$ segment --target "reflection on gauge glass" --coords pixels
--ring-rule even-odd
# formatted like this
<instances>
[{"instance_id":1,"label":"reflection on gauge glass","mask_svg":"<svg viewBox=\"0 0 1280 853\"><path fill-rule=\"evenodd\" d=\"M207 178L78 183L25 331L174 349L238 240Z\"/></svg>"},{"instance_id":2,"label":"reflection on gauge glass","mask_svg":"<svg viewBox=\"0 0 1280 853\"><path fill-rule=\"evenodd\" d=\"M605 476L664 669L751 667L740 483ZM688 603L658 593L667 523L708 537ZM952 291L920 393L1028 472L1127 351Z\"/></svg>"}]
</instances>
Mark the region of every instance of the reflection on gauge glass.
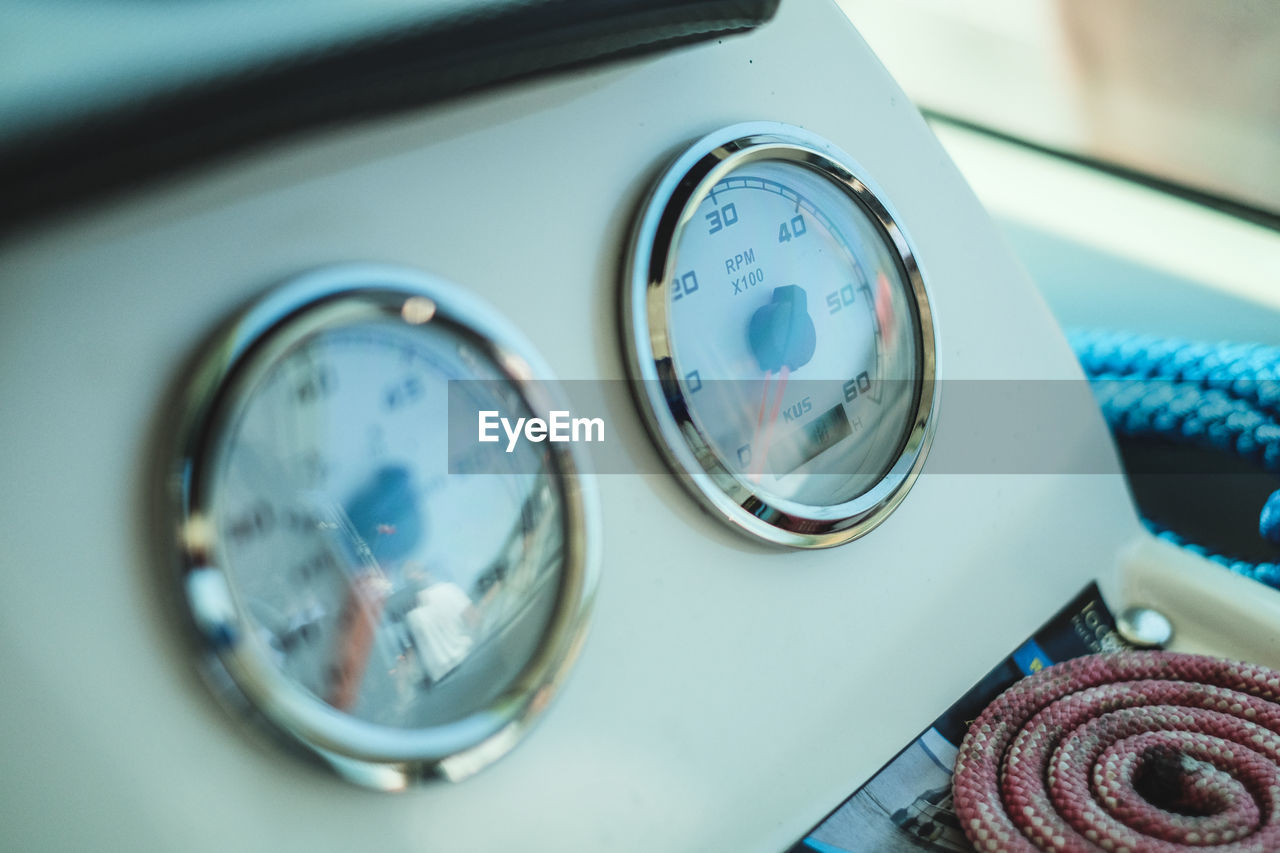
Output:
<instances>
[{"instance_id":1,"label":"reflection on gauge glass","mask_svg":"<svg viewBox=\"0 0 1280 853\"><path fill-rule=\"evenodd\" d=\"M287 285L250 311L206 364L189 407L180 481L186 592L197 625L240 690L277 726L311 747L356 781L388 788L432 772L457 779L497 756L542 706L580 639L591 588L582 487L571 452L523 444L510 454L495 445L449 440L450 429L475 433L475 423L449 423L449 388L480 397L453 411L491 409L516 419L547 411L546 387L526 379L536 358L509 327L447 285L414 274L390 269L340 267L309 274Z\"/></svg>"},{"instance_id":2,"label":"reflection on gauge glass","mask_svg":"<svg viewBox=\"0 0 1280 853\"><path fill-rule=\"evenodd\" d=\"M932 317L923 280L902 230L846 157L812 134L774 123L732 126L697 143L663 174L637 227L626 306L630 367L643 382L639 403L667 459L688 478L697 496L739 528L771 541L799 547L823 547L847 541L869 530L899 503L919 472L931 433L935 391Z\"/></svg>"}]
</instances>

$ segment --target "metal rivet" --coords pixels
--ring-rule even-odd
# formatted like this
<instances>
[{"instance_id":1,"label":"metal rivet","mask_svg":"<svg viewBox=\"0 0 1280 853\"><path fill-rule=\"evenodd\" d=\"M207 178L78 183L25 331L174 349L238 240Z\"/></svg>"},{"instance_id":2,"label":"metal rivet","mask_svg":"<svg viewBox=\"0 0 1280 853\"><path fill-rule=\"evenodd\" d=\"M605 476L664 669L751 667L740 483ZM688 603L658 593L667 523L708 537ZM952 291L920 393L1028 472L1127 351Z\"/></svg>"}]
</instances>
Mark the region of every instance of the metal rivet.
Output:
<instances>
[{"instance_id":1,"label":"metal rivet","mask_svg":"<svg viewBox=\"0 0 1280 853\"><path fill-rule=\"evenodd\" d=\"M1169 619L1159 611L1147 607L1131 606L1122 611L1117 618L1117 630L1126 642L1139 648L1157 649L1166 647L1173 637L1173 627Z\"/></svg>"},{"instance_id":2,"label":"metal rivet","mask_svg":"<svg viewBox=\"0 0 1280 853\"><path fill-rule=\"evenodd\" d=\"M406 299L401 308L402 317L408 324L421 325L431 321L436 313L437 307L435 302L428 298L420 296L414 296Z\"/></svg>"},{"instance_id":3,"label":"metal rivet","mask_svg":"<svg viewBox=\"0 0 1280 853\"><path fill-rule=\"evenodd\" d=\"M226 577L222 571L213 567L198 567L190 570L185 577L187 597L197 627L214 649L219 651L235 645L239 638L239 622L236 604Z\"/></svg>"}]
</instances>

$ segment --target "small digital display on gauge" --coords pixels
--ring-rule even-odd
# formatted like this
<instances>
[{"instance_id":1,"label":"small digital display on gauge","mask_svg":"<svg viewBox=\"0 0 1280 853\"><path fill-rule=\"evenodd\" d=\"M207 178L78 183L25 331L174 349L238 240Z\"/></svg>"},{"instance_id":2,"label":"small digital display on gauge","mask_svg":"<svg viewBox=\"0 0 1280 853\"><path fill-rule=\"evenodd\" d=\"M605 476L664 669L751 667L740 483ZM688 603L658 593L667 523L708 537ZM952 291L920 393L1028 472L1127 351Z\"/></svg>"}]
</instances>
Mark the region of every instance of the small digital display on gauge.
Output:
<instances>
[{"instance_id":1,"label":"small digital display on gauge","mask_svg":"<svg viewBox=\"0 0 1280 853\"><path fill-rule=\"evenodd\" d=\"M768 472L778 475L790 473L852 434L852 430L843 405L838 404L787 435L770 451L767 468Z\"/></svg>"}]
</instances>

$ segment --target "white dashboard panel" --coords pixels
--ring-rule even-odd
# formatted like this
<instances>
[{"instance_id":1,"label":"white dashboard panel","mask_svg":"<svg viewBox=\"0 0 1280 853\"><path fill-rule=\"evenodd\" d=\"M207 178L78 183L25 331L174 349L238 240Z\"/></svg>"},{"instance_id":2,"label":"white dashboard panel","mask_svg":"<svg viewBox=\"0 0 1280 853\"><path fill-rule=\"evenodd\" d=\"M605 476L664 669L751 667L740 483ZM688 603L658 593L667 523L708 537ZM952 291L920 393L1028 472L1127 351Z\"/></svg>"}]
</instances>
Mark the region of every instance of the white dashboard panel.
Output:
<instances>
[{"instance_id":1,"label":"white dashboard panel","mask_svg":"<svg viewBox=\"0 0 1280 853\"><path fill-rule=\"evenodd\" d=\"M184 850L777 850L790 845L1092 578L1109 591L1121 547L1140 531L1100 416L1088 411L1070 426L1030 421L1037 429L1060 430L1069 452L1110 461L1094 475L925 472L897 511L869 536L831 551L779 552L733 535L665 475L601 474L603 577L584 652L546 718L512 754L462 785L434 784L396 796L367 793L294 759L218 707L195 673L153 544L165 534L151 505L166 403L196 349L228 315L285 277L330 261L372 261L417 267L474 291L519 325L562 380L624 377L617 332L623 256L641 199L658 172L694 138L749 119L787 122L825 136L861 163L914 241L939 328L938 368L941 379L1079 379L1079 368L1052 318L932 133L833 4L789 1L774 21L751 35L512 87L418 112L283 144L52 223L0 247L0 411L4 594L0 599L1 826L11 849ZM631 400L614 394L605 413L633 456L652 469L658 459ZM971 439L950 423L944 386L933 454ZM985 423L994 447L1019 441L1009 423Z\"/></svg>"}]
</instances>

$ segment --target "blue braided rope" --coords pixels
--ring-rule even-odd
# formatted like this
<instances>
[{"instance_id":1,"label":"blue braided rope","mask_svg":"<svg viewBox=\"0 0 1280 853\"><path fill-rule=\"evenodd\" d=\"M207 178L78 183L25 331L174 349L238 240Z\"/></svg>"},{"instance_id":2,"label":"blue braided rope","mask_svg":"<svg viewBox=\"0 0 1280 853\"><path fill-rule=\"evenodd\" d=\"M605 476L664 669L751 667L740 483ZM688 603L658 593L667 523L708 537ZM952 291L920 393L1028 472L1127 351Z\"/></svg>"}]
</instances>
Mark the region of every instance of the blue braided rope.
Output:
<instances>
[{"instance_id":1,"label":"blue braided rope","mask_svg":"<svg viewBox=\"0 0 1280 853\"><path fill-rule=\"evenodd\" d=\"M1118 332L1088 330L1070 333L1068 337L1090 381L1108 424L1117 436L1136 438L1159 438L1234 454L1266 471L1280 473L1280 348L1257 344L1205 343ZM1159 536L1240 574L1280 589L1280 564L1272 562L1252 563L1216 553L1148 520L1146 524ZM1259 517L1259 533L1269 542L1280 545L1280 489L1269 497Z\"/></svg>"}]
</instances>

